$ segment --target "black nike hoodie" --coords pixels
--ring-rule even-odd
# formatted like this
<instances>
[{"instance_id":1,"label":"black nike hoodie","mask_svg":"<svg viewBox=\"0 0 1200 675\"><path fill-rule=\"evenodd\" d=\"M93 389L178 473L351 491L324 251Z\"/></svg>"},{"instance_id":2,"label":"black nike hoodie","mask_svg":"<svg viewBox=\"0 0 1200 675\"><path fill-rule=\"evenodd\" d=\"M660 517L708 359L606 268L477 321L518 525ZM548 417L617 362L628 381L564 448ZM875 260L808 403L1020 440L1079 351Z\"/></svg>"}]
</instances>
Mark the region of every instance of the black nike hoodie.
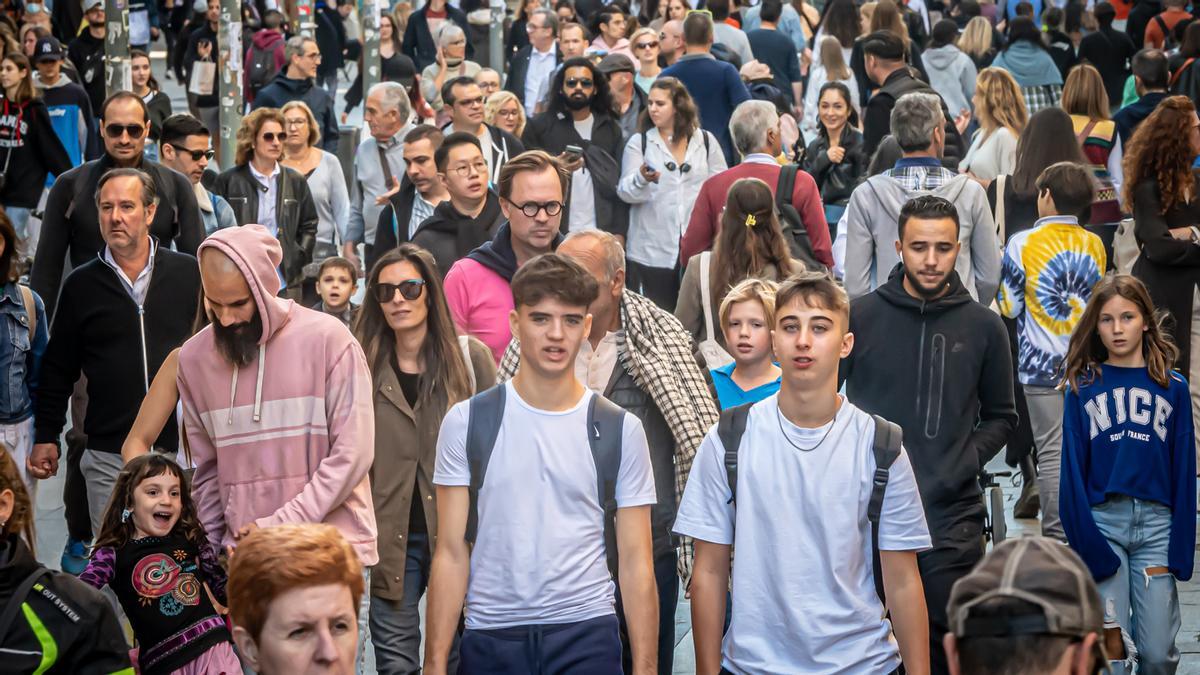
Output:
<instances>
[{"instance_id":1,"label":"black nike hoodie","mask_svg":"<svg viewBox=\"0 0 1200 675\"><path fill-rule=\"evenodd\" d=\"M848 399L865 411L879 415L903 427L903 444L912 463L935 547L949 538L967 537L983 519L984 509L977 477L982 467L1002 448L1017 420L1008 337L1000 316L972 299L956 272L952 269L947 294L929 301L911 296L904 288L902 263L893 269L886 284L850 303L850 331L855 335L852 353L842 362L839 379L845 382Z\"/></svg>"}]
</instances>

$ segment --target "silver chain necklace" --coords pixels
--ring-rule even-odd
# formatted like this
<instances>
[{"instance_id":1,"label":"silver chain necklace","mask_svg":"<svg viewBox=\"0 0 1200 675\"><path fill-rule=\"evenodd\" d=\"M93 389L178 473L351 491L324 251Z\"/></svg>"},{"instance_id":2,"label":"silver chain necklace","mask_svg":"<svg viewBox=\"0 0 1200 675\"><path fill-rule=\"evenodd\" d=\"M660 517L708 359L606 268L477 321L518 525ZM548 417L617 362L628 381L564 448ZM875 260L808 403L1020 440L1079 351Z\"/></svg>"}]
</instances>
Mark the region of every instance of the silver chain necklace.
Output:
<instances>
[{"instance_id":1,"label":"silver chain necklace","mask_svg":"<svg viewBox=\"0 0 1200 675\"><path fill-rule=\"evenodd\" d=\"M840 411L840 405L829 425L829 428L816 444L808 448L802 447L792 440L784 428L782 414L778 404L776 410L778 425L781 433L791 446L802 452L811 452L818 448L827 438L836 424L837 416Z\"/></svg>"}]
</instances>

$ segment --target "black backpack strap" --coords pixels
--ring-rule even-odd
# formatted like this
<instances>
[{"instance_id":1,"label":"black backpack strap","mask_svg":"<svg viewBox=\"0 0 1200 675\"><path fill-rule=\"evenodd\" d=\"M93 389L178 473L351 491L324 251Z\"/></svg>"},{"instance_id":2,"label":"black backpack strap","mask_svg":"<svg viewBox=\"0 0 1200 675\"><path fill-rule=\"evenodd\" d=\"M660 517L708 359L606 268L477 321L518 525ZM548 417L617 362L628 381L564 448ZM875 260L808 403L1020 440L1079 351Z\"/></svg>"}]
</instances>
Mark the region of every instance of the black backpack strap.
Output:
<instances>
[{"instance_id":1,"label":"black backpack strap","mask_svg":"<svg viewBox=\"0 0 1200 675\"><path fill-rule=\"evenodd\" d=\"M617 577L618 561L618 551L615 522L617 507L615 494L622 453L623 428L625 411L601 395L595 393L589 403L587 429L590 449L596 467L598 500L603 511L604 535L607 565L615 581Z\"/></svg>"},{"instance_id":2,"label":"black backpack strap","mask_svg":"<svg viewBox=\"0 0 1200 675\"><path fill-rule=\"evenodd\" d=\"M641 152L643 159L643 164L647 148L647 132L643 131L640 135L641 147Z\"/></svg>"},{"instance_id":3,"label":"black backpack strap","mask_svg":"<svg viewBox=\"0 0 1200 675\"><path fill-rule=\"evenodd\" d=\"M796 164L789 163L781 167L777 183L775 197L777 207L781 210L786 206L794 207L791 202L792 196L794 190L796 178L799 168Z\"/></svg>"},{"instance_id":4,"label":"black backpack strap","mask_svg":"<svg viewBox=\"0 0 1200 675\"><path fill-rule=\"evenodd\" d=\"M32 573L23 579L15 589L9 601L0 616L0 640L4 639L7 635L16 616L29 592L38 580L50 572L43 566L39 565Z\"/></svg>"},{"instance_id":5,"label":"black backpack strap","mask_svg":"<svg viewBox=\"0 0 1200 675\"><path fill-rule=\"evenodd\" d=\"M497 439L504 413L506 393L506 385L499 384L469 399L469 415L466 444L466 453L470 475L469 493L470 505L464 539L474 544L478 528L478 493L483 485L488 464Z\"/></svg>"},{"instance_id":6,"label":"black backpack strap","mask_svg":"<svg viewBox=\"0 0 1200 675\"><path fill-rule=\"evenodd\" d=\"M886 606L886 601L880 560L879 541L879 529L883 502L890 473L890 468L899 456L902 443L902 428L878 415L872 415L875 425L875 432L872 447L876 467L874 472L867 516L871 526L873 575L877 592L880 599Z\"/></svg>"},{"instance_id":7,"label":"black backpack strap","mask_svg":"<svg viewBox=\"0 0 1200 675\"><path fill-rule=\"evenodd\" d=\"M730 503L736 505L737 478L738 450L747 425L748 414L753 403L747 403L721 411L718 423L718 437L725 451L724 464L731 493Z\"/></svg>"}]
</instances>

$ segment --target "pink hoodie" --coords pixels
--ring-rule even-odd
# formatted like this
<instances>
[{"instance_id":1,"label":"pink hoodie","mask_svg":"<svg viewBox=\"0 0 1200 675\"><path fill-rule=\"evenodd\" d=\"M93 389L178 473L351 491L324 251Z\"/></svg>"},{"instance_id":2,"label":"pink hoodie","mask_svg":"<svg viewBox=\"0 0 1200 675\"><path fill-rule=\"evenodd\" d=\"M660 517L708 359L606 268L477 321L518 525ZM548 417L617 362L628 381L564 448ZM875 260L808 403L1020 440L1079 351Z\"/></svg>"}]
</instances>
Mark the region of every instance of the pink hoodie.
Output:
<instances>
[{"instance_id":1,"label":"pink hoodie","mask_svg":"<svg viewBox=\"0 0 1200 675\"><path fill-rule=\"evenodd\" d=\"M211 325L186 342L179 355L178 382L187 438L196 467L193 490L200 518L214 546L232 545L234 533L251 522L263 528L284 523L325 522L336 526L355 549L363 565L377 564L377 534L368 476L375 448L371 376L359 344L337 318L276 297L281 285L276 270L283 256L278 240L259 224L219 230L201 244L199 254L211 247L231 257L246 278L263 325L257 358L242 372L217 352Z\"/></svg>"}]
</instances>

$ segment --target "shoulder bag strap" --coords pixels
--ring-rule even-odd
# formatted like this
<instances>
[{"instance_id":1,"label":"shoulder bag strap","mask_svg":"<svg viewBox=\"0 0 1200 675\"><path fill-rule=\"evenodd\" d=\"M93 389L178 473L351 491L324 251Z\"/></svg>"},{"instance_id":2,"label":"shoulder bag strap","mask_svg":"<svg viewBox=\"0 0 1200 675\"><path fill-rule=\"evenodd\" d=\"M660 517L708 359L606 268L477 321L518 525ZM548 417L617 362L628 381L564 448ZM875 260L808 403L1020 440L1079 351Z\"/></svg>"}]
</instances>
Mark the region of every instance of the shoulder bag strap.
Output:
<instances>
[{"instance_id":1,"label":"shoulder bag strap","mask_svg":"<svg viewBox=\"0 0 1200 675\"><path fill-rule=\"evenodd\" d=\"M879 532L882 507L890 474L890 468L899 455L902 442L902 431L900 427L878 415L872 415L875 423L875 431L872 449L876 466L873 477L872 486L867 515L871 527L874 582L880 600L887 607L880 559L879 542Z\"/></svg>"},{"instance_id":2,"label":"shoulder bag strap","mask_svg":"<svg viewBox=\"0 0 1200 675\"><path fill-rule=\"evenodd\" d=\"M748 416L753 403L746 403L724 411L720 415L718 423L718 436L724 448L724 464L731 495L729 503L736 505L738 461L738 455L740 443L746 429Z\"/></svg>"},{"instance_id":3,"label":"shoulder bag strap","mask_svg":"<svg viewBox=\"0 0 1200 675\"><path fill-rule=\"evenodd\" d=\"M618 550L615 519L618 506L615 495L621 460L624 419L625 411L601 395L594 393L589 404L587 430L590 448L597 474L597 495L603 514L603 524L607 566L614 579L618 577Z\"/></svg>"},{"instance_id":4,"label":"shoulder bag strap","mask_svg":"<svg viewBox=\"0 0 1200 675\"><path fill-rule=\"evenodd\" d=\"M996 205L994 213L995 224L1000 248L1003 249L1005 244L1006 228L1005 218L1006 216L1006 198L1005 191L1008 175L999 175L996 180Z\"/></svg>"},{"instance_id":5,"label":"shoulder bag strap","mask_svg":"<svg viewBox=\"0 0 1200 675\"><path fill-rule=\"evenodd\" d=\"M0 616L0 641L6 636L19 610L30 591L38 579L49 573L48 569L39 565L36 570L24 579L16 588L3 612Z\"/></svg>"},{"instance_id":6,"label":"shoulder bag strap","mask_svg":"<svg viewBox=\"0 0 1200 675\"><path fill-rule=\"evenodd\" d=\"M1077 135L1077 140L1081 145L1088 137L1097 124L1097 120L1090 120Z\"/></svg>"},{"instance_id":7,"label":"shoulder bag strap","mask_svg":"<svg viewBox=\"0 0 1200 675\"><path fill-rule=\"evenodd\" d=\"M704 341L713 340L712 333L713 312L710 288L710 273L711 251L700 252L699 269L703 316L704 324L703 329Z\"/></svg>"},{"instance_id":8,"label":"shoulder bag strap","mask_svg":"<svg viewBox=\"0 0 1200 675\"><path fill-rule=\"evenodd\" d=\"M36 305L31 289L27 286L18 284L19 289L27 318L29 335L31 346L35 338L37 322Z\"/></svg>"},{"instance_id":9,"label":"shoulder bag strap","mask_svg":"<svg viewBox=\"0 0 1200 675\"><path fill-rule=\"evenodd\" d=\"M1178 80L1187 68L1195 61L1195 56L1187 59L1184 63L1171 77L1169 83L1169 88L1173 89Z\"/></svg>"}]
</instances>

